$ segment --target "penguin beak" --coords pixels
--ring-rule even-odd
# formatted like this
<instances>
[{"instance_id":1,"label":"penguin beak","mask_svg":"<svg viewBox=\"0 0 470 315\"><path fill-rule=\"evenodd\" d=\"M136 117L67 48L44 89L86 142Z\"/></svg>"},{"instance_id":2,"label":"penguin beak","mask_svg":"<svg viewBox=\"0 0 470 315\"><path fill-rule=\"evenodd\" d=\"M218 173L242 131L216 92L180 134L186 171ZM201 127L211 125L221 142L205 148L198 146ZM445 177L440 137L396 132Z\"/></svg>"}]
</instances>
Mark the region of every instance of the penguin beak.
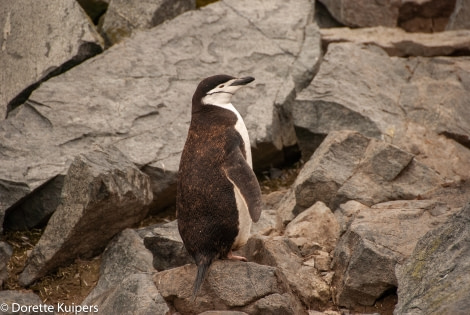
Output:
<instances>
[{"instance_id":1,"label":"penguin beak","mask_svg":"<svg viewBox=\"0 0 470 315\"><path fill-rule=\"evenodd\" d=\"M245 85L255 80L255 78L250 76L248 76L246 77L240 78L235 80L235 81L230 84L230 86L236 86Z\"/></svg>"}]
</instances>

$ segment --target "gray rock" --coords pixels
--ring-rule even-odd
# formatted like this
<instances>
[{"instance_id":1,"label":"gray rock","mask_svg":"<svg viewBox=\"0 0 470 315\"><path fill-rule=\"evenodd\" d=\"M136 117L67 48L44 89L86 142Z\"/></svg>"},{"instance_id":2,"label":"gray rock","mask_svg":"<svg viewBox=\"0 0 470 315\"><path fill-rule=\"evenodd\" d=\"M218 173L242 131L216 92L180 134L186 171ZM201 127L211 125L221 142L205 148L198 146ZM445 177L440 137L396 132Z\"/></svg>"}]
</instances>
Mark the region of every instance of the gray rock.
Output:
<instances>
[{"instance_id":1,"label":"gray rock","mask_svg":"<svg viewBox=\"0 0 470 315\"><path fill-rule=\"evenodd\" d=\"M168 314L169 308L165 301L157 289L152 279L152 275L148 274L133 274L125 278L122 282L112 287L110 291L103 295L93 302L93 306L98 308L100 314L152 315L157 314Z\"/></svg>"},{"instance_id":2,"label":"gray rock","mask_svg":"<svg viewBox=\"0 0 470 315\"><path fill-rule=\"evenodd\" d=\"M54 0L47 3L19 0L4 2L0 10L0 24L3 30L3 35L0 39L0 67L2 71L0 78L0 119L5 118L7 112L25 101L31 92L43 81L52 76L60 73L90 57L102 51L102 40L91 22L75 0Z\"/></svg>"},{"instance_id":3,"label":"gray rock","mask_svg":"<svg viewBox=\"0 0 470 315\"><path fill-rule=\"evenodd\" d=\"M61 195L64 179L64 175L58 175L37 189L34 194L30 194L18 203L6 211L3 227L8 230L25 230L33 228L40 228L46 225L47 221L57 208L61 201Z\"/></svg>"},{"instance_id":4,"label":"gray rock","mask_svg":"<svg viewBox=\"0 0 470 315\"><path fill-rule=\"evenodd\" d=\"M24 183L5 180L0 180L0 222L3 222L6 214L6 210L17 203L20 200L26 196L30 191L29 187ZM3 224L0 225L0 232L4 231L3 230Z\"/></svg>"},{"instance_id":5,"label":"gray rock","mask_svg":"<svg viewBox=\"0 0 470 315\"><path fill-rule=\"evenodd\" d=\"M469 105L468 100L470 71L468 57L400 58L388 56L382 49L372 45L367 46L348 43L329 44L328 50L322 62L318 73L310 85L297 95L296 100L292 107L292 113L296 130L315 143L317 137L323 137L331 131L345 129L358 131L369 137L380 138L416 155L426 165L433 168L444 177L469 177L464 170L469 168L470 152L461 146L469 147L470 125L469 112L465 110ZM452 163L442 163L443 160L452 160ZM312 153L316 147L306 149Z\"/></svg>"},{"instance_id":6,"label":"gray rock","mask_svg":"<svg viewBox=\"0 0 470 315\"><path fill-rule=\"evenodd\" d=\"M64 185L61 204L51 218L41 238L29 256L24 271L19 275L19 280L22 285L28 285L61 265L69 262L78 256L85 257L91 257L103 249L112 237L127 227L134 225L145 217L148 212L148 206L152 199L152 195L149 178L138 169L116 148L111 147L104 151L94 151L78 156L71 165L64 180Z\"/></svg>"},{"instance_id":7,"label":"gray rock","mask_svg":"<svg viewBox=\"0 0 470 315\"><path fill-rule=\"evenodd\" d=\"M247 313L238 311L206 311L199 314L200 315L248 315Z\"/></svg>"},{"instance_id":8,"label":"gray rock","mask_svg":"<svg viewBox=\"0 0 470 315\"><path fill-rule=\"evenodd\" d=\"M191 302L192 294L192 286L196 272L196 266L192 264L160 272L154 276L154 281L159 291L166 301L172 303L176 310L181 313L198 313L210 310L236 310L252 314L303 314L304 312L290 290L285 277L277 268L255 264L250 262L226 261L219 260L214 262L195 302Z\"/></svg>"},{"instance_id":9,"label":"gray rock","mask_svg":"<svg viewBox=\"0 0 470 315\"><path fill-rule=\"evenodd\" d=\"M266 209L261 212L261 215L258 222L254 223L253 224L251 228L251 234L254 235L264 235L268 236L269 235L276 234L280 231L277 231L277 211L275 210L266 210Z\"/></svg>"},{"instance_id":10,"label":"gray rock","mask_svg":"<svg viewBox=\"0 0 470 315\"><path fill-rule=\"evenodd\" d=\"M82 304L87 305L92 305L98 301L102 301L110 296L113 289L121 283L124 283L124 279L133 275L143 273L150 273L155 272L152 263L152 255L144 246L142 237L134 229L125 229L114 238L108 245L102 255L102 259L99 279L96 285L86 298Z\"/></svg>"},{"instance_id":11,"label":"gray rock","mask_svg":"<svg viewBox=\"0 0 470 315\"><path fill-rule=\"evenodd\" d=\"M398 289L398 303L393 314L466 314L470 308L470 262L468 258L470 254L470 204L467 204L444 224L430 231L420 239L412 254L406 261L404 265L397 267Z\"/></svg>"},{"instance_id":12,"label":"gray rock","mask_svg":"<svg viewBox=\"0 0 470 315\"><path fill-rule=\"evenodd\" d=\"M408 201L394 201L377 204L369 208L363 208L359 211L346 231L341 237L335 249L333 259L335 273L332 284L335 289L334 298L335 303L341 306L350 307L358 305L373 305L377 299L389 290L393 290L398 285L394 267L403 263L411 254L418 240L427 232L446 221L452 212L443 204L430 200L412 200Z\"/></svg>"},{"instance_id":13,"label":"gray rock","mask_svg":"<svg viewBox=\"0 0 470 315\"><path fill-rule=\"evenodd\" d=\"M353 27L366 27L382 25L392 27L396 26L399 13L400 1L346 1L324 0L319 1L324 4L333 17L342 24Z\"/></svg>"},{"instance_id":14,"label":"gray rock","mask_svg":"<svg viewBox=\"0 0 470 315\"><path fill-rule=\"evenodd\" d=\"M321 34L324 47L331 43L346 42L352 42L358 44L370 44L378 46L385 50L389 56L398 56L402 57L417 56L423 56L427 57L438 56L450 56L454 54L464 54L468 55L470 52L470 30L461 30L433 33L434 34L420 33L410 33L398 28L375 27L371 28L361 28L357 29L345 28L333 28L321 29Z\"/></svg>"},{"instance_id":15,"label":"gray rock","mask_svg":"<svg viewBox=\"0 0 470 315\"><path fill-rule=\"evenodd\" d=\"M456 0L451 1L439 0L408 0L401 2L400 13L398 20L398 25L402 28L409 32L440 32L446 29L450 17L454 9Z\"/></svg>"},{"instance_id":16,"label":"gray rock","mask_svg":"<svg viewBox=\"0 0 470 315\"><path fill-rule=\"evenodd\" d=\"M293 186L295 193L296 205L304 209L309 207L318 201L323 201L330 209L336 209L340 204L352 199L369 206L384 201L400 199L413 199L439 186L441 182L440 178L435 172L414 159L413 155L387 143L374 139L368 138L356 132L350 131L339 131L330 133L311 158L304 166L300 172Z\"/></svg>"},{"instance_id":17,"label":"gray rock","mask_svg":"<svg viewBox=\"0 0 470 315\"><path fill-rule=\"evenodd\" d=\"M22 315L37 314L52 314L49 312L39 312L39 306L44 304L38 295L34 294L33 292L21 291L8 290L0 291L0 299L1 303L5 303L9 310L4 311L2 307L2 314L9 315L14 315L18 314ZM18 306L36 306L38 307L35 312L32 307L30 311L22 312L18 310Z\"/></svg>"},{"instance_id":18,"label":"gray rock","mask_svg":"<svg viewBox=\"0 0 470 315\"><path fill-rule=\"evenodd\" d=\"M8 277L8 268L7 270L8 263L13 253L13 250L11 246L7 243L3 241L0 241L0 287L4 286L3 285L3 281L7 279Z\"/></svg>"},{"instance_id":19,"label":"gray rock","mask_svg":"<svg viewBox=\"0 0 470 315\"><path fill-rule=\"evenodd\" d=\"M455 8L452 14L446 27L447 30L464 29L470 29L470 8L467 3L466 0L456 0L455 7Z\"/></svg>"},{"instance_id":20,"label":"gray rock","mask_svg":"<svg viewBox=\"0 0 470 315\"><path fill-rule=\"evenodd\" d=\"M251 136L255 168L267 167L274 161L283 161L285 148L295 145L295 133L289 116L284 115L283 104L293 100L296 88L304 73L310 73L318 61L312 52L319 51L320 39L318 30L311 22L313 7L311 1L272 1L268 4L255 2L234 0L217 2L198 10L185 13L148 31L137 32L125 44L112 47L103 53L61 75L44 82L31 96L27 102L10 113L8 119L0 122L0 146L2 150L0 157L0 181L12 183L16 195L3 207L8 208L25 195L59 174L64 174L75 156L96 146L114 144L146 173L151 177L155 200L151 206L155 211L169 205L174 199L176 174L189 123L191 96L201 78L218 73L237 75L251 74L257 79L253 87L245 89L232 101L243 116ZM282 24L283 28L269 26Z\"/></svg>"},{"instance_id":21,"label":"gray rock","mask_svg":"<svg viewBox=\"0 0 470 315\"><path fill-rule=\"evenodd\" d=\"M289 285L295 293L308 308L318 308L326 305L331 298L329 286L327 284L314 267L304 264L300 255L301 254L296 245L292 241L285 237L272 237L252 236L246 245L242 248L241 252L248 260L261 264L279 268L286 277Z\"/></svg>"},{"instance_id":22,"label":"gray rock","mask_svg":"<svg viewBox=\"0 0 470 315\"><path fill-rule=\"evenodd\" d=\"M287 225L284 235L288 237L292 241L300 248L303 253L311 253L315 247L313 244L320 245L327 253L333 250L339 237L339 225L332 211L322 202L316 202L315 204L301 213Z\"/></svg>"},{"instance_id":23,"label":"gray rock","mask_svg":"<svg viewBox=\"0 0 470 315\"><path fill-rule=\"evenodd\" d=\"M153 266L156 270L160 271L185 265L189 263L193 263L193 260L186 250L179 234L176 220L169 223L140 229L138 232L143 239L144 245L153 254Z\"/></svg>"},{"instance_id":24,"label":"gray rock","mask_svg":"<svg viewBox=\"0 0 470 315\"><path fill-rule=\"evenodd\" d=\"M174 1L170 0L144 1L110 0L107 10L100 23L100 30L107 43L111 45L121 41L125 38L130 36L135 29L149 29L189 10L195 9L195 0L180 0Z\"/></svg>"}]
</instances>

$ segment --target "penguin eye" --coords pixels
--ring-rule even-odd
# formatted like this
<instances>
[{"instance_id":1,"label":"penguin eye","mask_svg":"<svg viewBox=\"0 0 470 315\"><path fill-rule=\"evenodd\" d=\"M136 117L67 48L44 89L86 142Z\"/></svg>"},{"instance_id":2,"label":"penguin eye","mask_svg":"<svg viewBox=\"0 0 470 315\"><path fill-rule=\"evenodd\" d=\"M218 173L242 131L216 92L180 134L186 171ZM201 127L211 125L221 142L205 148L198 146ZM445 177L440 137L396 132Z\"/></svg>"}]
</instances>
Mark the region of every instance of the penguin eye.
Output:
<instances>
[{"instance_id":1,"label":"penguin eye","mask_svg":"<svg viewBox=\"0 0 470 315\"><path fill-rule=\"evenodd\" d=\"M223 88L225 86L223 84L219 86L219 88Z\"/></svg>"}]
</instances>

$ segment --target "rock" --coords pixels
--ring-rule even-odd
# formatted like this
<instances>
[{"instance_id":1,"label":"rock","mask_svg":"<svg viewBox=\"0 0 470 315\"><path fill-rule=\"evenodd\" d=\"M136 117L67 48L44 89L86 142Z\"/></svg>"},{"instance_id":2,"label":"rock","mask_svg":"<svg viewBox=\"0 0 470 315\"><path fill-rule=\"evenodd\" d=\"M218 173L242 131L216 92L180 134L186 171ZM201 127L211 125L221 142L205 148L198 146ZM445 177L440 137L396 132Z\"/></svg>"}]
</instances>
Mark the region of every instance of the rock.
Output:
<instances>
[{"instance_id":1,"label":"rock","mask_svg":"<svg viewBox=\"0 0 470 315\"><path fill-rule=\"evenodd\" d=\"M8 277L8 263L13 253L13 250L11 246L7 243L3 241L0 241L0 287L3 287L3 281L7 279Z\"/></svg>"},{"instance_id":2,"label":"rock","mask_svg":"<svg viewBox=\"0 0 470 315\"><path fill-rule=\"evenodd\" d=\"M285 113L283 105L293 100L297 86L306 82L298 82L316 67L320 53L320 39L318 29L311 21L313 9L311 1L272 1L268 4L229 0L219 2L183 14L148 31L137 32L122 45L116 45L103 53L61 75L45 82L32 94L27 102L10 113L8 119L0 122L0 146L2 150L0 157L0 181L11 183L12 197L4 207L9 207L27 194L59 174L64 174L75 156L96 146L115 145L147 174L151 177L154 200L150 208L156 212L174 202L176 174L189 123L191 96L201 78L218 73L228 73L234 75L252 75L257 79L251 89L244 89L233 101L241 113L249 130L252 143L255 168L260 169L285 160L284 152L296 145L295 134L290 116ZM283 25L282 28L271 29L271 25ZM318 51L316 58L311 54Z\"/></svg>"},{"instance_id":3,"label":"rock","mask_svg":"<svg viewBox=\"0 0 470 315\"><path fill-rule=\"evenodd\" d=\"M310 138L316 142L316 137L325 136L331 131L345 129L358 131L369 137L380 138L416 155L426 165L432 167L444 177L451 178L457 176L468 179L468 172L462 171L469 167L470 152L461 146L470 147L468 140L470 135L470 119L467 107L469 78L468 57L401 58L389 57L380 47L357 45L350 43L329 44L329 46L318 73L310 85L297 95L296 100L292 107L292 113L296 130L306 139ZM452 160L452 163L442 163L442 158ZM311 153L316 148L306 148Z\"/></svg>"},{"instance_id":4,"label":"rock","mask_svg":"<svg viewBox=\"0 0 470 315\"><path fill-rule=\"evenodd\" d=\"M165 301L157 289L152 279L152 275L146 274L133 274L123 279L125 280L112 287L110 291L102 296L97 300L93 302L93 306L96 306L101 314L134 314L139 315L162 314L166 314L169 312L169 308Z\"/></svg>"},{"instance_id":5,"label":"rock","mask_svg":"<svg viewBox=\"0 0 470 315\"><path fill-rule=\"evenodd\" d=\"M329 286L327 284L313 267L303 263L298 248L292 241L285 237L272 237L252 236L246 245L242 248L241 252L248 260L261 264L279 268L286 277L289 285L294 292L308 308L316 308L325 306L331 298Z\"/></svg>"},{"instance_id":6,"label":"rock","mask_svg":"<svg viewBox=\"0 0 470 315\"><path fill-rule=\"evenodd\" d=\"M34 194L29 195L9 209L6 213L3 226L8 230L25 230L33 228L41 228L46 225L47 221L57 208L61 201L61 195L64 179L64 175L58 175L37 189Z\"/></svg>"},{"instance_id":7,"label":"rock","mask_svg":"<svg viewBox=\"0 0 470 315\"><path fill-rule=\"evenodd\" d=\"M77 156L71 165L64 180L61 204L51 218L41 238L29 256L24 270L19 277L19 281L24 287L60 266L78 257L91 257L101 251L112 237L127 227L131 226L142 220L148 212L148 206L152 199L149 177L144 174L121 153L115 148L111 147L103 151L94 151Z\"/></svg>"},{"instance_id":8,"label":"rock","mask_svg":"<svg viewBox=\"0 0 470 315\"><path fill-rule=\"evenodd\" d=\"M336 209L340 204L352 199L369 206L384 201L400 199L413 199L439 186L441 181L440 177L432 170L415 160L413 155L394 146L378 140L365 137L359 133L351 131L339 131L330 133L311 158L304 166L300 172L293 186L295 191L296 205L305 209L318 201L323 201L330 209Z\"/></svg>"},{"instance_id":9,"label":"rock","mask_svg":"<svg viewBox=\"0 0 470 315\"><path fill-rule=\"evenodd\" d=\"M198 313L210 310L236 310L252 314L300 314L304 313L295 297L291 293L285 277L277 268L255 264L250 262L246 263L242 262L217 260L212 265L207 277L195 302L191 302L192 294L192 286L196 272L196 266L192 264L160 272L154 276L155 285L166 301L172 304L179 313Z\"/></svg>"},{"instance_id":10,"label":"rock","mask_svg":"<svg viewBox=\"0 0 470 315\"><path fill-rule=\"evenodd\" d=\"M246 315L244 314L248 315L248 314L244 312L234 311L205 311L205 312L198 314L201 315Z\"/></svg>"},{"instance_id":11,"label":"rock","mask_svg":"<svg viewBox=\"0 0 470 315\"><path fill-rule=\"evenodd\" d=\"M3 30L3 36L1 41L0 66L2 73L0 84L0 119L5 118L7 112L24 102L35 88L43 81L62 72L102 51L102 39L76 1L72 0L55 0L47 3L20 0L3 2L0 12L0 24Z\"/></svg>"},{"instance_id":12,"label":"rock","mask_svg":"<svg viewBox=\"0 0 470 315\"><path fill-rule=\"evenodd\" d=\"M399 13L400 1L353 1L318 0L323 4L324 4L333 17L342 24L352 27L368 27L381 25L391 27L396 27Z\"/></svg>"},{"instance_id":13,"label":"rock","mask_svg":"<svg viewBox=\"0 0 470 315\"><path fill-rule=\"evenodd\" d=\"M320 0L327 8L333 17L342 24L352 27L360 27L383 26L392 27L399 26L409 32L436 32L443 31L449 22L449 18L454 9L455 1L429 0L413 0L399 1L395 0L387 1L346 1Z\"/></svg>"},{"instance_id":14,"label":"rock","mask_svg":"<svg viewBox=\"0 0 470 315\"><path fill-rule=\"evenodd\" d=\"M275 234L278 232L276 227L277 225L277 211L275 210L263 210L260 217L258 222L254 223L253 224L251 228L251 234L254 235L264 235L269 236L267 235Z\"/></svg>"},{"instance_id":15,"label":"rock","mask_svg":"<svg viewBox=\"0 0 470 315\"><path fill-rule=\"evenodd\" d=\"M371 44L380 47L386 51L389 56L398 56L402 57L417 56L431 57L434 56L451 56L457 54L463 54L468 55L470 52L470 30L461 30L441 32L431 34L421 33L409 33L399 28L373 27L356 29L346 28L329 28L320 30L323 44L324 47L331 43L346 42L351 42L357 44Z\"/></svg>"},{"instance_id":16,"label":"rock","mask_svg":"<svg viewBox=\"0 0 470 315\"><path fill-rule=\"evenodd\" d=\"M122 41L125 37L129 37L135 29L148 29L169 20L186 11L195 9L195 0L180 0L174 1L170 0L148 1L137 1L115 0L110 0L107 10L100 24L100 31L109 45Z\"/></svg>"},{"instance_id":17,"label":"rock","mask_svg":"<svg viewBox=\"0 0 470 315\"><path fill-rule=\"evenodd\" d=\"M26 184L20 182L16 182L5 180L0 180L0 222L3 222L7 209L14 205L20 200L26 196L30 191L30 190ZM0 232L3 232L3 224L0 224Z\"/></svg>"},{"instance_id":18,"label":"rock","mask_svg":"<svg viewBox=\"0 0 470 315\"><path fill-rule=\"evenodd\" d=\"M129 277L136 274L156 272L152 264L152 254L145 248L142 238L135 229L125 229L114 238L108 245L102 255L102 259L99 279L96 285L83 302L82 305L92 305L98 301L103 301L111 295L113 291L120 283L124 284L124 280Z\"/></svg>"},{"instance_id":19,"label":"rock","mask_svg":"<svg viewBox=\"0 0 470 315\"><path fill-rule=\"evenodd\" d=\"M169 223L141 229L137 232L143 237L145 247L153 254L153 266L156 270L160 271L185 265L189 263L193 263L193 260L186 250L179 234L176 220Z\"/></svg>"},{"instance_id":20,"label":"rock","mask_svg":"<svg viewBox=\"0 0 470 315\"><path fill-rule=\"evenodd\" d=\"M38 295L37 295L32 292L24 291L8 290L0 291L0 301L7 306L5 311L2 303L2 314L9 315L18 314L22 314L26 315L31 314L52 314L49 312L40 312L40 305L44 304ZM31 311L21 312L18 308L21 306L31 306ZM33 306L37 306L37 308L33 310ZM44 311L44 307L42 310Z\"/></svg>"},{"instance_id":21,"label":"rock","mask_svg":"<svg viewBox=\"0 0 470 315\"><path fill-rule=\"evenodd\" d=\"M398 290L398 303L393 314L466 314L470 308L470 262L468 258L470 254L470 204L468 204L441 226L430 231L420 239L411 255L402 266L397 266Z\"/></svg>"},{"instance_id":22,"label":"rock","mask_svg":"<svg viewBox=\"0 0 470 315\"><path fill-rule=\"evenodd\" d=\"M446 27L447 30L464 29L470 29L470 8L468 5L465 0L456 0L455 7L455 8L452 14Z\"/></svg>"},{"instance_id":23,"label":"rock","mask_svg":"<svg viewBox=\"0 0 470 315\"><path fill-rule=\"evenodd\" d=\"M300 248L303 253L309 253L313 251L312 244L318 244L323 247L325 251L329 252L334 249L339 235L339 225L332 211L322 202L316 202L315 204L301 213L287 225L284 235L294 242Z\"/></svg>"},{"instance_id":24,"label":"rock","mask_svg":"<svg viewBox=\"0 0 470 315\"><path fill-rule=\"evenodd\" d=\"M106 11L108 7L110 0L77 0L77 1L90 18L92 19L95 25L97 25L99 21L99 19Z\"/></svg>"},{"instance_id":25,"label":"rock","mask_svg":"<svg viewBox=\"0 0 470 315\"><path fill-rule=\"evenodd\" d=\"M398 21L398 25L405 30L409 32L440 32L446 29L446 25L448 24L450 16L454 10L456 0L449 1L435 0L408 0L402 2L400 8Z\"/></svg>"},{"instance_id":26,"label":"rock","mask_svg":"<svg viewBox=\"0 0 470 315\"><path fill-rule=\"evenodd\" d=\"M289 189L289 190L284 196L281 200L277 209L277 213L276 224L277 230L281 231L284 230L285 226L294 219L296 215L300 212L296 206L296 202L295 193L293 189Z\"/></svg>"},{"instance_id":27,"label":"rock","mask_svg":"<svg viewBox=\"0 0 470 315\"><path fill-rule=\"evenodd\" d=\"M335 273L332 284L335 289L334 298L335 303L341 306L350 307L358 305L371 305L387 291L395 289L398 285L394 267L403 263L411 254L418 240L428 231L443 223L452 212L444 204L430 200L416 200L404 201L398 200L377 204L369 208L364 208L359 211L346 231L341 237L334 251L333 262Z\"/></svg>"}]
</instances>

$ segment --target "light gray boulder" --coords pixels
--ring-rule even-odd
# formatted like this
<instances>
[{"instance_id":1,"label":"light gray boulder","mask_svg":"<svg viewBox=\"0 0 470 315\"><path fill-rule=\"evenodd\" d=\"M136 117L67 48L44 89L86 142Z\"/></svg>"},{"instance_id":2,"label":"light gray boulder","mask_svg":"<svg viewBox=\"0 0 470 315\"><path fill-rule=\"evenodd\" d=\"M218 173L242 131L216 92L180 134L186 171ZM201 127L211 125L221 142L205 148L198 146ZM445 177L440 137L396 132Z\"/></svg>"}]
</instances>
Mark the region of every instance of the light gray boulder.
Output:
<instances>
[{"instance_id":1,"label":"light gray boulder","mask_svg":"<svg viewBox=\"0 0 470 315\"><path fill-rule=\"evenodd\" d=\"M24 102L32 91L43 81L62 72L102 51L103 41L95 29L93 24L75 0L53 0L46 2L20 0L16 1L4 1L0 9L0 24L4 33L0 38L0 67L2 73L0 77L0 120L4 119L7 112Z\"/></svg>"},{"instance_id":2,"label":"light gray boulder","mask_svg":"<svg viewBox=\"0 0 470 315\"><path fill-rule=\"evenodd\" d=\"M191 98L197 84L202 78L219 73L254 76L257 81L234 97L233 102L243 117L250 133L255 168L259 169L284 160L284 151L297 144L291 118L283 107L294 99L296 89L316 66L320 52L320 39L318 29L312 22L313 8L311 1L271 1L268 6L261 2L227 0L215 3L198 10L187 12L148 31L136 32L133 37L58 77L50 79L35 90L27 102L10 113L8 120L0 122L0 146L2 150L0 157L0 181L8 183L11 197L1 210L5 210L27 194L59 174L64 174L75 156L98 145L115 145L147 174L151 177L154 196L152 207L155 211L166 207L174 201L176 174L190 119ZM283 25L272 30L271 25Z\"/></svg>"},{"instance_id":3,"label":"light gray boulder","mask_svg":"<svg viewBox=\"0 0 470 315\"><path fill-rule=\"evenodd\" d=\"M454 211L442 203L431 200L415 200L405 201L400 200L376 204L369 208L363 208L356 212L351 223L340 239L334 251L333 262L335 272L332 285L335 289L333 299L338 306L353 307L359 305L371 305L386 292L395 289L398 285L395 267L402 264L411 255L418 240L429 231L442 224Z\"/></svg>"},{"instance_id":4,"label":"light gray boulder","mask_svg":"<svg viewBox=\"0 0 470 315\"><path fill-rule=\"evenodd\" d=\"M323 45L326 46L331 43L346 42L352 42L358 44L366 44L378 46L385 50L389 56L397 56L401 57L420 56L428 57L437 56L450 56L454 54L463 54L468 55L470 51L470 30L458 30L434 33L410 33L398 28L389 28L380 27L360 28L356 29L346 28L330 28L320 29Z\"/></svg>"},{"instance_id":5,"label":"light gray boulder","mask_svg":"<svg viewBox=\"0 0 470 315\"><path fill-rule=\"evenodd\" d=\"M154 276L154 281L158 290L167 302L173 305L176 310L181 313L199 313L211 310L235 310L245 312L249 314L304 314L305 312L296 298L290 290L285 277L277 268L257 264L249 262L229 261L217 260L212 265L196 300L192 303L192 286L196 273L196 266L192 264L160 272Z\"/></svg>"},{"instance_id":6,"label":"light gray boulder","mask_svg":"<svg viewBox=\"0 0 470 315\"><path fill-rule=\"evenodd\" d=\"M195 0L169 0L147 1L110 0L105 14L101 19L99 29L108 44L111 45L121 41L125 38L130 36L135 29L146 29L151 28L161 23L189 10L195 9Z\"/></svg>"},{"instance_id":7,"label":"light gray boulder","mask_svg":"<svg viewBox=\"0 0 470 315\"><path fill-rule=\"evenodd\" d=\"M167 314L170 310L167 304L157 289L152 279L152 274L133 274L126 277L119 283L112 287L111 290L94 301L92 305L97 307L100 314L146 315L163 314Z\"/></svg>"},{"instance_id":8,"label":"light gray boulder","mask_svg":"<svg viewBox=\"0 0 470 315\"><path fill-rule=\"evenodd\" d=\"M84 305L92 305L101 301L100 303L109 298L115 288L119 286L127 278L137 274L150 274L157 271L153 268L152 261L153 257L150 251L144 246L142 237L133 229L125 229L115 237L107 246L102 255L102 259L99 279L96 285L82 303Z\"/></svg>"},{"instance_id":9,"label":"light gray boulder","mask_svg":"<svg viewBox=\"0 0 470 315\"><path fill-rule=\"evenodd\" d=\"M430 231L420 239L410 256L403 265L397 267L396 271L398 282L398 303L393 314L466 314L470 308L470 262L468 258L470 254L470 204L467 204L446 222L438 227Z\"/></svg>"},{"instance_id":10,"label":"light gray boulder","mask_svg":"<svg viewBox=\"0 0 470 315\"><path fill-rule=\"evenodd\" d=\"M104 249L110 239L122 230L135 224L143 219L148 214L148 206L152 199L152 193L148 176L144 174L119 151L113 147L103 150L98 150L77 156L68 171L64 179L64 187L62 191L62 202L51 218L39 241L28 257L25 268L19 277L19 281L24 287L60 266L78 257L91 257Z\"/></svg>"},{"instance_id":11,"label":"light gray boulder","mask_svg":"<svg viewBox=\"0 0 470 315\"><path fill-rule=\"evenodd\" d=\"M455 7L454 11L450 17L449 22L446 27L447 30L464 29L470 29L470 8L465 0L456 0Z\"/></svg>"},{"instance_id":12,"label":"light gray boulder","mask_svg":"<svg viewBox=\"0 0 470 315\"><path fill-rule=\"evenodd\" d=\"M44 304L38 295L32 292L24 291L8 290L0 291L0 301L6 305L6 307L2 305L2 314L9 315L20 314L24 315L35 314L41 314L39 315L48 314L52 314L49 312L39 312L39 309L35 310L31 307L31 311L22 312L18 310L19 306L35 306L40 307L38 306Z\"/></svg>"},{"instance_id":13,"label":"light gray boulder","mask_svg":"<svg viewBox=\"0 0 470 315\"><path fill-rule=\"evenodd\" d=\"M3 241L0 241L0 287L4 286L3 285L3 281L7 279L9 274L8 273L8 263L13 253L13 250L11 246L7 243Z\"/></svg>"},{"instance_id":14,"label":"light gray boulder","mask_svg":"<svg viewBox=\"0 0 470 315\"><path fill-rule=\"evenodd\" d=\"M351 131L339 131L330 133L307 163L303 167L293 185L296 207L306 209L318 201L322 201L331 209L335 209L341 204L353 199L368 206L384 201L400 199L413 199L440 186L442 180L436 172L414 159L413 155L385 142L372 138L368 138L357 132Z\"/></svg>"},{"instance_id":15,"label":"light gray boulder","mask_svg":"<svg viewBox=\"0 0 470 315\"><path fill-rule=\"evenodd\" d=\"M312 264L304 264L300 251L295 243L288 238L283 236L270 237L258 236L252 236L244 247L240 251L249 261L278 268L284 274L291 289L308 308L315 308L324 307L331 298L330 289L327 283ZM311 251L308 255L317 254L321 246L319 245L313 250L314 245L310 243Z\"/></svg>"},{"instance_id":16,"label":"light gray boulder","mask_svg":"<svg viewBox=\"0 0 470 315\"><path fill-rule=\"evenodd\" d=\"M296 130L300 134L299 143L307 158L318 146L317 137L323 137L331 131L345 129L358 131L367 136L384 140L416 155L421 162L439 172L443 177L453 178L457 176L468 179L468 172L463 171L469 167L470 153L465 147L469 148L470 122L468 107L470 79L469 57L398 58L389 56L377 46L348 43L329 44L318 73L308 87L298 94L292 108L292 113ZM448 163L442 163L443 160L453 161Z\"/></svg>"},{"instance_id":17,"label":"light gray boulder","mask_svg":"<svg viewBox=\"0 0 470 315\"><path fill-rule=\"evenodd\" d=\"M323 202L319 201L295 217L286 227L284 234L287 237L301 249L302 253L306 253L310 254L314 248L320 245L324 251L329 252L333 250L339 237L339 225L335 216L333 213Z\"/></svg>"},{"instance_id":18,"label":"light gray boulder","mask_svg":"<svg viewBox=\"0 0 470 315\"><path fill-rule=\"evenodd\" d=\"M396 1L354 1L318 0L323 4L324 4L333 17L342 24L353 27L367 27L380 25L394 27L397 25L397 21L399 14L400 1Z\"/></svg>"}]
</instances>

